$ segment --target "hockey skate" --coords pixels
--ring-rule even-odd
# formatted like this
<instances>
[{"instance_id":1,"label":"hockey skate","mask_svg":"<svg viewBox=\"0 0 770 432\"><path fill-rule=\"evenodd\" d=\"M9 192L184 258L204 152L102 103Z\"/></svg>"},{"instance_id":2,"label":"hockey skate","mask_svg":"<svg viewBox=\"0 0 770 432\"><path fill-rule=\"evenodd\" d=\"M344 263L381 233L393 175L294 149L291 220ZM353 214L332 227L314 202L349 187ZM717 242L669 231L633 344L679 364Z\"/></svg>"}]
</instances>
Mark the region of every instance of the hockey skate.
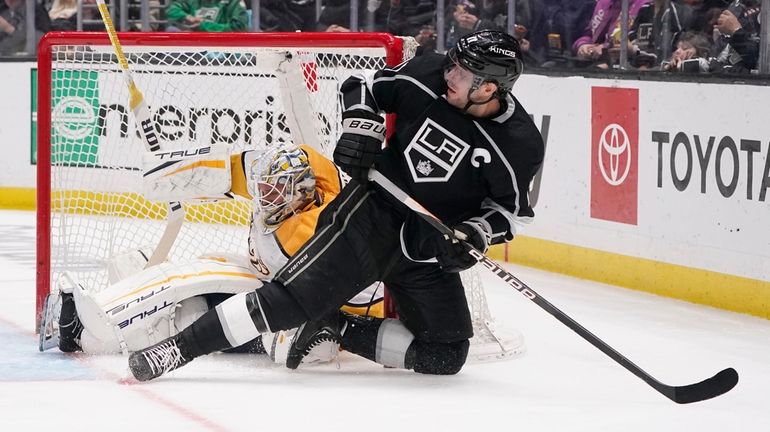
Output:
<instances>
[{"instance_id":1,"label":"hockey skate","mask_svg":"<svg viewBox=\"0 0 770 432\"><path fill-rule=\"evenodd\" d=\"M58 343L59 349L63 352L73 352L81 350L80 339L84 328L78 316L73 293L63 293L60 296L60 314L58 319L59 337Z\"/></svg>"},{"instance_id":2,"label":"hockey skate","mask_svg":"<svg viewBox=\"0 0 770 432\"><path fill-rule=\"evenodd\" d=\"M59 345L60 334L59 333L59 319L61 312L61 295L58 293L49 293L44 300L43 313L40 323L39 330L39 349L41 352L50 349Z\"/></svg>"},{"instance_id":3,"label":"hockey skate","mask_svg":"<svg viewBox=\"0 0 770 432\"><path fill-rule=\"evenodd\" d=\"M147 381L157 378L166 373L176 369L190 362L194 358L187 351L183 339L177 334L143 350L132 353L129 358L129 367L134 377L139 381Z\"/></svg>"},{"instance_id":4,"label":"hockey skate","mask_svg":"<svg viewBox=\"0 0 770 432\"><path fill-rule=\"evenodd\" d=\"M300 326L293 338L288 350L286 361L286 367L290 369L296 369L302 363L310 363L333 360L338 355L341 343L341 334L344 328L340 329L340 317L339 312L335 312L327 317L317 321L309 321Z\"/></svg>"},{"instance_id":5,"label":"hockey skate","mask_svg":"<svg viewBox=\"0 0 770 432\"><path fill-rule=\"evenodd\" d=\"M79 340L83 330L83 326L78 317L72 293L52 293L47 296L44 303L43 312L39 329L39 349L41 352L58 346L62 352L74 352L80 350Z\"/></svg>"}]
</instances>

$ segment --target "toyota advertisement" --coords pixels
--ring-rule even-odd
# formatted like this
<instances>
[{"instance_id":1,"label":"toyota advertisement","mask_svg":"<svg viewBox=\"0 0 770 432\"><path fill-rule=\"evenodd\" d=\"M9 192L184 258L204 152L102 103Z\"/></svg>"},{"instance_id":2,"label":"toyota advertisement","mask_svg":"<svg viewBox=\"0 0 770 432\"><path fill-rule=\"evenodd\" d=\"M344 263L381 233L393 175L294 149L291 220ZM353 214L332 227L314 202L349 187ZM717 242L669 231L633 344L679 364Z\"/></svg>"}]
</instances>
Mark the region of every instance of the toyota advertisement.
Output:
<instances>
[{"instance_id":1,"label":"toyota advertisement","mask_svg":"<svg viewBox=\"0 0 770 432\"><path fill-rule=\"evenodd\" d=\"M764 221L770 220L770 124L754 111L766 109L770 87L557 77L525 75L516 85L516 94L539 125L544 117L549 117L548 142L534 223L524 231L524 235L565 244L770 282L770 233ZM740 106L725 104L728 100L742 100Z\"/></svg>"},{"instance_id":2,"label":"toyota advertisement","mask_svg":"<svg viewBox=\"0 0 770 432\"><path fill-rule=\"evenodd\" d=\"M637 89L593 87L591 98L592 113L591 122L591 188L590 211L591 217L635 225L637 224L638 187L637 181L638 139L639 141L638 112L639 98Z\"/></svg>"}]
</instances>

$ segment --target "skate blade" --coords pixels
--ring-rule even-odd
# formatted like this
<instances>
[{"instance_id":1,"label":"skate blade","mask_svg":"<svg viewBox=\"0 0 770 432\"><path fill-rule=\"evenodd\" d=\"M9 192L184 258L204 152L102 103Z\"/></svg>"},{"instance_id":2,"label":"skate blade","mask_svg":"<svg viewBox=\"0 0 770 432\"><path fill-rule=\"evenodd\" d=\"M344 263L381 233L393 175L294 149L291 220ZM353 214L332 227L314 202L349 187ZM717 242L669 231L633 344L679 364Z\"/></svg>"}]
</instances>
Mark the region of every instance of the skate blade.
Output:
<instances>
[{"instance_id":1,"label":"skate blade","mask_svg":"<svg viewBox=\"0 0 770 432\"><path fill-rule=\"evenodd\" d=\"M61 297L57 294L48 294L45 299L43 309L43 314L39 328L39 351L42 352L59 346L59 330L58 323L61 310Z\"/></svg>"}]
</instances>

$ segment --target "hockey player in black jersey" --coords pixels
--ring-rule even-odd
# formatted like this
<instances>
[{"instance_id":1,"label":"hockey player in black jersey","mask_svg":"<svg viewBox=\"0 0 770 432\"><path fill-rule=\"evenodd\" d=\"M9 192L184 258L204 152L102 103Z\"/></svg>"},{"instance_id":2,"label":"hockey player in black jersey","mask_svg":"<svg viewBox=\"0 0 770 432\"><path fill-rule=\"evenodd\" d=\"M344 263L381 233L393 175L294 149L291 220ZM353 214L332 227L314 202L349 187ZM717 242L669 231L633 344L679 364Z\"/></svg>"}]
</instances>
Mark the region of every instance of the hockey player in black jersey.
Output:
<instances>
[{"instance_id":1,"label":"hockey player in black jersey","mask_svg":"<svg viewBox=\"0 0 770 432\"><path fill-rule=\"evenodd\" d=\"M137 380L151 380L202 355L239 345L265 332L293 328L305 323L295 337L286 366L296 367L304 354L323 338L339 341L344 349L384 365L430 374L455 374L464 366L472 333L471 319L458 272L476 264L465 245L443 237L378 186L367 181L368 169L373 166L458 232L463 233L473 247L484 252L490 245L509 241L534 215L528 200L528 188L543 159L544 147L538 129L510 90L523 69L518 41L503 32L483 31L463 37L447 55L425 54L393 68L382 69L372 77L353 76L342 84L343 132L334 151L334 161L353 178L321 215L316 233L270 281L254 292L234 296L208 312L179 334L130 356L129 366ZM359 318L339 313L339 305L376 280L386 282L400 319ZM382 112L396 114L396 128L383 151L384 127Z\"/></svg>"}]
</instances>

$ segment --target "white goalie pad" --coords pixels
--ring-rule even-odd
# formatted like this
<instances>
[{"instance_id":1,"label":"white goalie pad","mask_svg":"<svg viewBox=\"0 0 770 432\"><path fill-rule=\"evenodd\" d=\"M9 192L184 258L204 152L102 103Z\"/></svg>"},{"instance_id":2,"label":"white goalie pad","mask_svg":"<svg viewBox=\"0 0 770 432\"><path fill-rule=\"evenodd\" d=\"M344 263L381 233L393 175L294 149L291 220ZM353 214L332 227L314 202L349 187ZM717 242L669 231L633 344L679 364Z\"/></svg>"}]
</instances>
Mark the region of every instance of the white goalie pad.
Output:
<instances>
[{"instance_id":1,"label":"white goalie pad","mask_svg":"<svg viewBox=\"0 0 770 432\"><path fill-rule=\"evenodd\" d=\"M106 264L108 275L108 280L111 285L116 283L131 275L135 274L143 270L146 266L153 254L154 248L149 246L111 256Z\"/></svg>"},{"instance_id":2,"label":"white goalie pad","mask_svg":"<svg viewBox=\"0 0 770 432\"><path fill-rule=\"evenodd\" d=\"M218 293L234 294L253 291L262 284L248 266L223 260L200 259L182 263L163 263L132 275L96 294L92 294L75 282L74 298L79 317L84 327L80 345L85 353L110 353L135 351L147 347L179 332L208 310L204 295Z\"/></svg>"},{"instance_id":3,"label":"white goalie pad","mask_svg":"<svg viewBox=\"0 0 770 432\"><path fill-rule=\"evenodd\" d=\"M224 144L215 144L210 146L197 148L172 151L146 152L143 157L143 193L148 200L164 202L172 201L213 200L225 198L231 187L230 147Z\"/></svg>"}]
</instances>

